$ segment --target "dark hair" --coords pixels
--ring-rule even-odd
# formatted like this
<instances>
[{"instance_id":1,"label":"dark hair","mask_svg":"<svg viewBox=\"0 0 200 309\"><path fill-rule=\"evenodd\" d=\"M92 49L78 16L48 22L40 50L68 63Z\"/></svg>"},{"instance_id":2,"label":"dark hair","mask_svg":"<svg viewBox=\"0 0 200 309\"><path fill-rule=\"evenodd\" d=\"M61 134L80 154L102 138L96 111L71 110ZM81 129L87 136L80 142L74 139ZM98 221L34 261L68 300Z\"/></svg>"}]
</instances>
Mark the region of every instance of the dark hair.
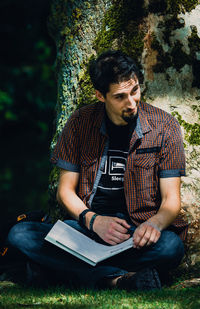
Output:
<instances>
[{"instance_id":1,"label":"dark hair","mask_svg":"<svg viewBox=\"0 0 200 309\"><path fill-rule=\"evenodd\" d=\"M89 65L89 72L91 80L95 89L99 90L105 98L108 91L109 93L109 88L110 84L123 82L135 77L135 75L138 79L139 74L138 69L133 59L123 52L119 50L109 50L102 53L96 60L92 60Z\"/></svg>"}]
</instances>

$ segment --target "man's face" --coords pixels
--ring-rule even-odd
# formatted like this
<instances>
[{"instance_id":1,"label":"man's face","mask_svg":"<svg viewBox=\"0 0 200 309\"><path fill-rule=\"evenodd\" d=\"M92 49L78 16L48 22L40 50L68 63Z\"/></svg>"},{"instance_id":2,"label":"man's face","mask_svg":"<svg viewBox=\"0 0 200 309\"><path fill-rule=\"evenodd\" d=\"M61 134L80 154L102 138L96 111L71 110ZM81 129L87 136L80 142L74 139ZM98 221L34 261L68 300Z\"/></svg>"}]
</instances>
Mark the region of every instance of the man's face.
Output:
<instances>
[{"instance_id":1,"label":"man's face","mask_svg":"<svg viewBox=\"0 0 200 309\"><path fill-rule=\"evenodd\" d=\"M138 110L138 105L140 101L141 95L138 79L135 77L129 80L120 83L112 84L110 85L109 90L105 98L97 89L96 95L99 100L105 103L106 111L110 119L114 124L119 125L127 125L127 123L135 119L136 119Z\"/></svg>"}]
</instances>

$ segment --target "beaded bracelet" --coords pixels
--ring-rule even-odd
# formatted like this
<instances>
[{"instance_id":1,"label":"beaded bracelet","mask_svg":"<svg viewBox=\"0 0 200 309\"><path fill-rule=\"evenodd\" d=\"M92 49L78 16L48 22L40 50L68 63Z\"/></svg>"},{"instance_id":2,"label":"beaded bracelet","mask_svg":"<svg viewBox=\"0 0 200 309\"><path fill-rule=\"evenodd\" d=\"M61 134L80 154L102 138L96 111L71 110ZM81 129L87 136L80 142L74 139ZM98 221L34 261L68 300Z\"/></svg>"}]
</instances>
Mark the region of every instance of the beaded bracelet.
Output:
<instances>
[{"instance_id":1,"label":"beaded bracelet","mask_svg":"<svg viewBox=\"0 0 200 309\"><path fill-rule=\"evenodd\" d=\"M89 228L90 231L93 232L93 226L95 218L99 215L98 214L94 214L91 219L90 221Z\"/></svg>"}]
</instances>

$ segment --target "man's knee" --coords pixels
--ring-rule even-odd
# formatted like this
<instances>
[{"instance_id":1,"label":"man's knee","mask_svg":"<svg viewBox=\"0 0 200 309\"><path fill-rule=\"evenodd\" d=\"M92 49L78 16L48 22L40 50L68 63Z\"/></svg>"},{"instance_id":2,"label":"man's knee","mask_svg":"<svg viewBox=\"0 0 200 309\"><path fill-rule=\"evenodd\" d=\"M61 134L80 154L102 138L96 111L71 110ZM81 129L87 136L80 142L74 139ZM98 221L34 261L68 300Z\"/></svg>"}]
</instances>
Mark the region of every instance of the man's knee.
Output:
<instances>
[{"instance_id":1,"label":"man's knee","mask_svg":"<svg viewBox=\"0 0 200 309\"><path fill-rule=\"evenodd\" d=\"M166 267L173 268L178 266L182 259L184 255L184 246L182 241L179 236L177 236L174 232L168 231L163 231L160 239L158 243L159 258L162 263L166 263Z\"/></svg>"},{"instance_id":2,"label":"man's knee","mask_svg":"<svg viewBox=\"0 0 200 309\"><path fill-rule=\"evenodd\" d=\"M19 224L14 225L9 232L7 239L7 241L8 245L12 245L14 247L18 247L19 244L23 241L26 236L26 229L23 223L19 223Z\"/></svg>"},{"instance_id":3,"label":"man's knee","mask_svg":"<svg viewBox=\"0 0 200 309\"><path fill-rule=\"evenodd\" d=\"M13 226L9 232L7 239L7 240L8 245L10 245L23 251L34 249L35 246L39 246L44 242L44 238L50 229L47 224L45 224L37 222L22 222Z\"/></svg>"}]
</instances>

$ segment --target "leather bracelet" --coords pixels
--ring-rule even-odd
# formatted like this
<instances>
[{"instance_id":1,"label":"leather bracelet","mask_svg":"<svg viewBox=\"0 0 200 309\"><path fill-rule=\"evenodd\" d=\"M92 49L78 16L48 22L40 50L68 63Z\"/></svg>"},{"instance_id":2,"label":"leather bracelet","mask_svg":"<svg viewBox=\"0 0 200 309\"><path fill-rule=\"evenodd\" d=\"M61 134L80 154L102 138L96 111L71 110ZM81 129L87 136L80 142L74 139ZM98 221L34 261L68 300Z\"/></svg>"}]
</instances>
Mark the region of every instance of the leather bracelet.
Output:
<instances>
[{"instance_id":1,"label":"leather bracelet","mask_svg":"<svg viewBox=\"0 0 200 309\"><path fill-rule=\"evenodd\" d=\"M89 226L89 230L92 232L94 232L93 229L94 220L95 220L98 215L99 214L94 214L91 219L90 222Z\"/></svg>"},{"instance_id":2,"label":"leather bracelet","mask_svg":"<svg viewBox=\"0 0 200 309\"><path fill-rule=\"evenodd\" d=\"M90 212L94 212L93 211L89 209L85 209L84 211L80 213L79 218L79 223L81 227L86 227L85 224L86 222L85 218L86 219L85 217L86 213Z\"/></svg>"}]
</instances>

